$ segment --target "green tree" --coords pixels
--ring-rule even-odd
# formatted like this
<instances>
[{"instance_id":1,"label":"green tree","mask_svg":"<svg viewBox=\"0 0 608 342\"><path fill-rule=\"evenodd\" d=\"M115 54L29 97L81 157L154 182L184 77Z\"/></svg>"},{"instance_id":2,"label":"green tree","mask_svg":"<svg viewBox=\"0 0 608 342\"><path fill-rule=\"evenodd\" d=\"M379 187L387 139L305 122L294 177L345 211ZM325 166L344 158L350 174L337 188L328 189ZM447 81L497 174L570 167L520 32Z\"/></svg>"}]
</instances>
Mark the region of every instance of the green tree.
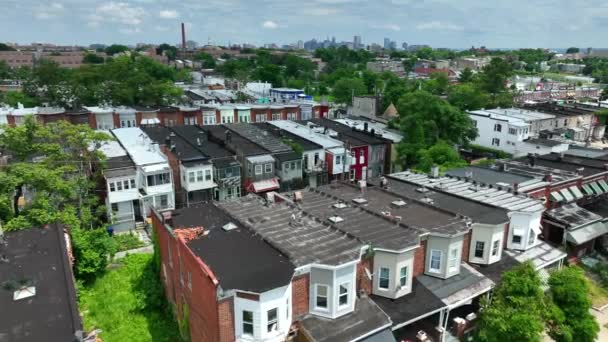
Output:
<instances>
[{"instance_id":1,"label":"green tree","mask_svg":"<svg viewBox=\"0 0 608 342\"><path fill-rule=\"evenodd\" d=\"M366 93L366 88L364 83L362 79L356 78L343 78L336 82L333 87L332 92L334 99L337 103L341 103L352 104L352 96L362 95Z\"/></svg>"},{"instance_id":2,"label":"green tree","mask_svg":"<svg viewBox=\"0 0 608 342\"><path fill-rule=\"evenodd\" d=\"M8 91L4 96L2 102L8 105L13 107L17 107L20 102L24 107L29 108L34 107L38 105L38 101L34 98L20 91Z\"/></svg>"},{"instance_id":3,"label":"green tree","mask_svg":"<svg viewBox=\"0 0 608 342\"><path fill-rule=\"evenodd\" d=\"M474 76L474 75L471 69L467 67L465 67L460 74L458 80L461 83L467 83L472 81Z\"/></svg>"},{"instance_id":4,"label":"green tree","mask_svg":"<svg viewBox=\"0 0 608 342\"><path fill-rule=\"evenodd\" d=\"M15 49L9 46L4 43L0 43L0 51L15 51Z\"/></svg>"},{"instance_id":5,"label":"green tree","mask_svg":"<svg viewBox=\"0 0 608 342\"><path fill-rule=\"evenodd\" d=\"M493 58L489 64L485 66L480 74L480 81L481 89L489 93L494 94L499 93L505 90L507 80L513 73L513 69L512 64L501 58Z\"/></svg>"},{"instance_id":6,"label":"green tree","mask_svg":"<svg viewBox=\"0 0 608 342\"><path fill-rule=\"evenodd\" d=\"M461 158L457 150L452 146L440 140L439 142L427 149L423 149L418 152L418 162L416 165L416 169L425 172L429 172L434 165L438 166L443 170L466 166L466 162Z\"/></svg>"},{"instance_id":7,"label":"green tree","mask_svg":"<svg viewBox=\"0 0 608 342\"><path fill-rule=\"evenodd\" d=\"M544 302L544 294L541 288L541 281L534 267L529 261L504 273L500 283L494 290L491 303L483 300L478 323L476 341L487 342L503 342L540 341L545 327L544 320L546 309Z\"/></svg>"},{"instance_id":8,"label":"green tree","mask_svg":"<svg viewBox=\"0 0 608 342\"><path fill-rule=\"evenodd\" d=\"M211 55L204 52L199 52L194 56L194 60L202 62L202 67L205 68L212 69L216 67L216 63L215 59Z\"/></svg>"},{"instance_id":9,"label":"green tree","mask_svg":"<svg viewBox=\"0 0 608 342\"><path fill-rule=\"evenodd\" d=\"M566 51L567 54L579 53L580 51L580 49L576 47L569 47Z\"/></svg>"},{"instance_id":10,"label":"green tree","mask_svg":"<svg viewBox=\"0 0 608 342\"><path fill-rule=\"evenodd\" d=\"M598 323L589 311L591 308L591 301L589 297L589 287L583 270L575 266L570 267L565 267L558 271L553 272L549 279L549 283L550 289L549 294L551 299L559 311L557 316L564 319L555 319L550 325L549 334L556 342L592 342L596 340L599 330Z\"/></svg>"},{"instance_id":11,"label":"green tree","mask_svg":"<svg viewBox=\"0 0 608 342\"><path fill-rule=\"evenodd\" d=\"M259 66L253 71L252 78L258 80L262 82L267 82L271 83L273 87L279 87L283 86L283 79L281 73L281 69L278 65L270 64L266 64Z\"/></svg>"},{"instance_id":12,"label":"green tree","mask_svg":"<svg viewBox=\"0 0 608 342\"><path fill-rule=\"evenodd\" d=\"M449 81L448 77L446 73L438 72L434 72L430 74L430 78L424 85L424 89L433 94L438 95L442 95L446 93L448 89L449 85Z\"/></svg>"},{"instance_id":13,"label":"green tree","mask_svg":"<svg viewBox=\"0 0 608 342\"><path fill-rule=\"evenodd\" d=\"M87 53L83 58L83 63L88 64L101 64L105 62L104 58L94 53Z\"/></svg>"},{"instance_id":14,"label":"green tree","mask_svg":"<svg viewBox=\"0 0 608 342\"><path fill-rule=\"evenodd\" d=\"M466 84L461 84L451 87L448 94L448 102L463 111L476 110L483 108L489 108L490 100L490 96L476 87L475 85L468 83Z\"/></svg>"},{"instance_id":15,"label":"green tree","mask_svg":"<svg viewBox=\"0 0 608 342\"><path fill-rule=\"evenodd\" d=\"M113 44L105 48L105 53L110 56L112 56L116 54L129 51L129 49L127 46L123 45L115 44Z\"/></svg>"},{"instance_id":16,"label":"green tree","mask_svg":"<svg viewBox=\"0 0 608 342\"><path fill-rule=\"evenodd\" d=\"M9 79L13 77L13 73L10 67L6 61L0 60L0 80L5 79Z\"/></svg>"},{"instance_id":17,"label":"green tree","mask_svg":"<svg viewBox=\"0 0 608 342\"><path fill-rule=\"evenodd\" d=\"M174 46L164 43L158 46L156 50L157 55L162 55L163 53L167 56L170 61L174 61L176 58L177 52L177 48Z\"/></svg>"}]
</instances>

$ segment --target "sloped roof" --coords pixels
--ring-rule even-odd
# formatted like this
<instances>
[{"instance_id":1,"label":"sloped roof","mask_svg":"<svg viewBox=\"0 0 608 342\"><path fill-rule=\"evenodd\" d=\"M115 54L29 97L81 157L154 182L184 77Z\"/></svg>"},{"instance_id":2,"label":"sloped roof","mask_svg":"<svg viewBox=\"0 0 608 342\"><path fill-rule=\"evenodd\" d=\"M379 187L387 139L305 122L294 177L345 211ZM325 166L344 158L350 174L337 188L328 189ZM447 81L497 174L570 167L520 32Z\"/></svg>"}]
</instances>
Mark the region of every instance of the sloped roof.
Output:
<instances>
[{"instance_id":1,"label":"sloped roof","mask_svg":"<svg viewBox=\"0 0 608 342\"><path fill-rule=\"evenodd\" d=\"M395 106L392 102L387 108L383 115L384 116L388 118L391 118L398 117L398 114L399 115Z\"/></svg>"}]
</instances>

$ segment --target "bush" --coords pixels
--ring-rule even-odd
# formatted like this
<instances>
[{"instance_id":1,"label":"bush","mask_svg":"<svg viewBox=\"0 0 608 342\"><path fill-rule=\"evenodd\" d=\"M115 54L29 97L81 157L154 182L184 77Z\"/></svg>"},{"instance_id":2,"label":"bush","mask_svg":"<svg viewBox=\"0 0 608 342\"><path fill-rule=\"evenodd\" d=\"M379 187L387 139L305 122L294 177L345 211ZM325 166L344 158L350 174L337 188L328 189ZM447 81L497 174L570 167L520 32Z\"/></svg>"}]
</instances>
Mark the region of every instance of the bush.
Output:
<instances>
[{"instance_id":1,"label":"bush","mask_svg":"<svg viewBox=\"0 0 608 342\"><path fill-rule=\"evenodd\" d=\"M108 256L114 255L116 251L115 245L105 229L101 228L95 229L90 229L72 228L71 232L75 261L75 272L76 278L91 282L96 275L105 271L108 263Z\"/></svg>"},{"instance_id":2,"label":"bush","mask_svg":"<svg viewBox=\"0 0 608 342\"><path fill-rule=\"evenodd\" d=\"M482 146L472 144L468 146L472 151L475 154L489 154L493 156L493 159L508 159L512 158L512 155L503 151L490 148Z\"/></svg>"},{"instance_id":3,"label":"bush","mask_svg":"<svg viewBox=\"0 0 608 342\"><path fill-rule=\"evenodd\" d=\"M115 234L112 238L116 251L124 251L137 248L145 246L144 244L137 236L132 233L116 235Z\"/></svg>"}]
</instances>

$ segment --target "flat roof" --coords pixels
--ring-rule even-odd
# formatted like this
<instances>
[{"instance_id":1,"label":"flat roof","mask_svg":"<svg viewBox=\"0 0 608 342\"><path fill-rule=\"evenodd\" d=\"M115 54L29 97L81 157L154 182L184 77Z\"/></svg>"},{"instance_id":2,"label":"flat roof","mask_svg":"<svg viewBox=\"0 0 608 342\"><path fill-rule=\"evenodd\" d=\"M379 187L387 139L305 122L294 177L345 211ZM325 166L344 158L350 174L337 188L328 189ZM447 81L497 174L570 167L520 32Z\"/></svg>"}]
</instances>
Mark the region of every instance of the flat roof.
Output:
<instances>
[{"instance_id":1,"label":"flat roof","mask_svg":"<svg viewBox=\"0 0 608 342\"><path fill-rule=\"evenodd\" d=\"M392 130L388 128L386 124L374 121L366 120L363 118L359 119L347 118L340 119L335 119L333 120L339 123L350 127L354 127L362 130L367 122L369 130L374 129L375 134L381 134L382 138L390 140L394 143L399 143L403 139L403 135L397 131Z\"/></svg>"},{"instance_id":2,"label":"flat roof","mask_svg":"<svg viewBox=\"0 0 608 342\"><path fill-rule=\"evenodd\" d=\"M280 139L285 139L290 140L302 147L304 151L318 150L323 148L322 146L312 141L310 141L272 125L268 122L261 123L254 123L252 124L260 129L268 132L276 137Z\"/></svg>"},{"instance_id":3,"label":"flat roof","mask_svg":"<svg viewBox=\"0 0 608 342\"><path fill-rule=\"evenodd\" d=\"M536 212L540 211L544 211L545 207L541 201L508 191L500 189L494 186L490 187L485 185L474 184L468 180L446 177L431 178L427 175L405 171L391 174L390 177L397 180L404 180L418 185L423 189L443 191L455 195L478 201L487 204L500 207L512 211Z\"/></svg>"},{"instance_id":4,"label":"flat roof","mask_svg":"<svg viewBox=\"0 0 608 342\"><path fill-rule=\"evenodd\" d=\"M142 130L155 142L160 145L165 145L168 137L170 140L170 145L175 146L175 154L178 159L183 162L202 161L209 159L209 157L205 155L185 140L178 136L168 128L159 126L154 127L142 127ZM165 147L169 148L172 146L167 146Z\"/></svg>"},{"instance_id":5,"label":"flat roof","mask_svg":"<svg viewBox=\"0 0 608 342\"><path fill-rule=\"evenodd\" d=\"M394 178L388 176L389 183L387 191L409 198L414 198L420 200L427 198L433 200L433 205L448 211L466 216L472 219L473 223L492 224L500 224L509 222L508 212L506 209L491 205L471 199L435 189L430 189L423 193L419 191L420 186L414 183Z\"/></svg>"},{"instance_id":6,"label":"flat roof","mask_svg":"<svg viewBox=\"0 0 608 342\"><path fill-rule=\"evenodd\" d=\"M604 218L584 208L580 207L575 203L570 203L546 211L545 216L552 221L565 226L569 230L575 229L578 227L602 220Z\"/></svg>"},{"instance_id":7,"label":"flat roof","mask_svg":"<svg viewBox=\"0 0 608 342\"><path fill-rule=\"evenodd\" d=\"M509 118L518 119L526 122L530 122L540 120L554 119L555 115L544 113L537 111L527 109L519 108L497 108L495 109L490 109L471 111L471 113L480 114L482 115L487 114L494 118Z\"/></svg>"},{"instance_id":8,"label":"flat roof","mask_svg":"<svg viewBox=\"0 0 608 342\"><path fill-rule=\"evenodd\" d=\"M269 121L269 124L291 133L309 141L317 144L321 146L325 149L333 148L338 147L343 147L344 143L336 139L315 132L310 128L292 121L286 120Z\"/></svg>"},{"instance_id":9,"label":"flat roof","mask_svg":"<svg viewBox=\"0 0 608 342\"><path fill-rule=\"evenodd\" d=\"M247 123L239 123L235 124L226 124L225 127L234 132L240 135L251 142L257 144L271 153L286 152L290 152L293 150L288 145L284 144L281 140L265 131Z\"/></svg>"},{"instance_id":10,"label":"flat roof","mask_svg":"<svg viewBox=\"0 0 608 342\"><path fill-rule=\"evenodd\" d=\"M503 273L508 271L521 263L511 256L503 252L502 258L497 262L487 265L469 264L474 268L480 273L486 277L490 279L497 284L501 281Z\"/></svg>"},{"instance_id":11,"label":"flat roof","mask_svg":"<svg viewBox=\"0 0 608 342\"><path fill-rule=\"evenodd\" d=\"M428 289L419 281L418 277L412 278L412 289L411 293L395 299L388 298L375 295L370 295L373 300L384 312L388 314L394 325L410 322L417 319L421 316L426 315L433 312L437 312L447 307L445 303Z\"/></svg>"},{"instance_id":12,"label":"flat roof","mask_svg":"<svg viewBox=\"0 0 608 342\"><path fill-rule=\"evenodd\" d=\"M230 143L231 147L226 146L226 133L231 131L222 125L207 125L202 127L203 130L209 133L209 140L215 142L233 153L245 156L251 156L264 154L268 154L269 152L258 145L243 137L238 134L231 133L232 142Z\"/></svg>"},{"instance_id":13,"label":"flat roof","mask_svg":"<svg viewBox=\"0 0 608 342\"><path fill-rule=\"evenodd\" d=\"M76 303L76 295L71 267L68 258L63 228L53 225L48 228L33 228L5 233L4 243L0 243L0 255L9 262L0 262L0 273L4 289L0 290L0 340L13 342L46 341L51 337L57 341L75 341L75 334L83 329ZM27 282L27 286L35 286L35 296L14 301L14 292L19 289L23 281Z\"/></svg>"},{"instance_id":14,"label":"flat roof","mask_svg":"<svg viewBox=\"0 0 608 342\"><path fill-rule=\"evenodd\" d=\"M360 259L360 251L364 244L353 237L345 234L336 228L311 216L307 215L295 206L287 203L274 203L268 204L258 196L250 195L235 200L219 203L218 206L224 210L231 216L270 243L288 257L298 267L313 264L339 265Z\"/></svg>"},{"instance_id":15,"label":"flat roof","mask_svg":"<svg viewBox=\"0 0 608 342\"><path fill-rule=\"evenodd\" d=\"M494 286L494 282L482 274L466 263L462 263L458 274L445 279L438 278L426 275L420 275L417 277L419 282L431 291L435 296L439 298L447 305L454 305L460 302L488 291Z\"/></svg>"},{"instance_id":16,"label":"flat roof","mask_svg":"<svg viewBox=\"0 0 608 342\"><path fill-rule=\"evenodd\" d=\"M590 158L599 158L608 156L608 150L582 147L574 145L570 145L569 149L563 153L574 156Z\"/></svg>"},{"instance_id":17,"label":"flat roof","mask_svg":"<svg viewBox=\"0 0 608 342\"><path fill-rule=\"evenodd\" d=\"M356 141L360 144L374 145L379 144L385 144L389 141L371 134L371 129L368 125L368 132L363 132L363 124L359 127L351 126L344 124L340 122L324 118L317 118L306 121L320 126L327 127L337 132L341 133L342 137L349 139L354 146Z\"/></svg>"},{"instance_id":18,"label":"flat roof","mask_svg":"<svg viewBox=\"0 0 608 342\"><path fill-rule=\"evenodd\" d=\"M389 328L392 324L388 315L371 299L367 295L356 298L354 311L350 313L334 319L326 318L310 314L303 318L300 322L304 331L316 342L345 341L358 341L362 338L383 328Z\"/></svg>"},{"instance_id":19,"label":"flat roof","mask_svg":"<svg viewBox=\"0 0 608 342\"><path fill-rule=\"evenodd\" d=\"M165 157L159 150L155 150L152 145L152 142L148 136L139 128L135 127L129 128L118 128L111 131L127 152L137 166L162 163L167 163Z\"/></svg>"},{"instance_id":20,"label":"flat roof","mask_svg":"<svg viewBox=\"0 0 608 342\"><path fill-rule=\"evenodd\" d=\"M180 126L174 126L169 129L174 132L192 146L207 156L212 159L232 157L235 155L216 142L208 139L209 137L208 132L203 131L199 127L191 125L184 125ZM198 145L199 140L202 142Z\"/></svg>"},{"instance_id":21,"label":"flat roof","mask_svg":"<svg viewBox=\"0 0 608 342\"><path fill-rule=\"evenodd\" d=\"M480 182L484 184L491 184L495 185L508 184L508 186L512 187L516 184L520 184L534 180L534 177L530 176L517 174L506 171L501 171L497 169L493 169L484 167L468 166L470 167L465 167L446 171L446 176L453 177L469 178L476 182Z\"/></svg>"},{"instance_id":22,"label":"flat roof","mask_svg":"<svg viewBox=\"0 0 608 342\"><path fill-rule=\"evenodd\" d=\"M235 289L260 293L276 288L288 285L292 278L295 267L287 257L267 243L261 238L242 226L223 211L212 204L202 204L195 207L178 209L173 212L171 219L173 229L203 227L209 233L188 242L189 248L209 266L219 281L223 290ZM236 225L235 229L227 231L223 229L223 226L230 223Z\"/></svg>"},{"instance_id":23,"label":"flat roof","mask_svg":"<svg viewBox=\"0 0 608 342\"><path fill-rule=\"evenodd\" d=\"M552 153L548 154L535 156L535 166L541 166L553 169L567 171L576 173L578 169L583 168L582 173L583 176L588 176L607 171L605 165L607 161L590 158L580 157L565 154L561 155L558 153ZM529 163L529 157L522 157L514 160L524 163Z\"/></svg>"},{"instance_id":24,"label":"flat roof","mask_svg":"<svg viewBox=\"0 0 608 342\"><path fill-rule=\"evenodd\" d=\"M515 259L521 263L528 261L531 261L537 269L543 268L551 265L560 260L565 258L567 254L559 249L556 248L541 240L537 240L537 244L534 246L524 251L505 249L504 253Z\"/></svg>"},{"instance_id":25,"label":"flat roof","mask_svg":"<svg viewBox=\"0 0 608 342\"><path fill-rule=\"evenodd\" d=\"M102 153L108 158L119 157L128 155L126 151L117 140L108 140L103 142L102 142L98 149L98 150Z\"/></svg>"}]
</instances>

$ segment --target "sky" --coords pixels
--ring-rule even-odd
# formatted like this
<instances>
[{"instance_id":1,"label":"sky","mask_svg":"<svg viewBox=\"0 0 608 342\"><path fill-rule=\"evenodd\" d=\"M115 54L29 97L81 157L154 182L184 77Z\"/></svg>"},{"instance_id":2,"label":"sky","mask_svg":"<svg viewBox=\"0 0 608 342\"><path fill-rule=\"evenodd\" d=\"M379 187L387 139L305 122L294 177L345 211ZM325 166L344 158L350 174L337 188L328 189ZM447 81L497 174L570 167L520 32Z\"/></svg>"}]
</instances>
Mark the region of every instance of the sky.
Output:
<instances>
[{"instance_id":1,"label":"sky","mask_svg":"<svg viewBox=\"0 0 608 342\"><path fill-rule=\"evenodd\" d=\"M41 42L68 45L110 44L163 43L177 44L180 40L180 22L186 23L187 39L204 44L208 42L220 45L250 43L258 45L266 43L286 44L335 36L338 41L352 41L354 35L361 35L364 44L379 43L386 37L401 43L430 45L434 47L461 48L484 45L490 48L517 48L534 47L557 48L576 46L583 48L608 46L605 39L608 28L608 0L372 0L136 0L103 1L99 0L0 0L0 41L23 43Z\"/></svg>"}]
</instances>

